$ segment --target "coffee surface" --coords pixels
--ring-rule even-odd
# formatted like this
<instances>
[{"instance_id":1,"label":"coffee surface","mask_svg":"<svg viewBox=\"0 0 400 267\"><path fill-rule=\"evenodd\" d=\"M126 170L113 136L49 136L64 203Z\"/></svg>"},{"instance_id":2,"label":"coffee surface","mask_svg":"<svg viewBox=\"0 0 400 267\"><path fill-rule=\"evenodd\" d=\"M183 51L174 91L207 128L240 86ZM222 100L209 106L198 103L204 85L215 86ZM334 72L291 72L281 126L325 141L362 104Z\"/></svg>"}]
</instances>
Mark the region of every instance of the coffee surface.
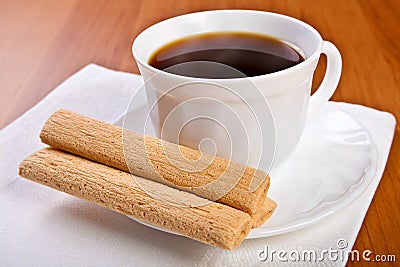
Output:
<instances>
[{"instance_id":1,"label":"coffee surface","mask_svg":"<svg viewBox=\"0 0 400 267\"><path fill-rule=\"evenodd\" d=\"M257 76L271 73L286 69L301 63L305 59L295 49L283 42L273 37L258 34L237 32L220 32L195 35L176 40L163 46L152 54L148 63L155 68L171 73L185 76L201 78L236 78Z\"/></svg>"}]
</instances>

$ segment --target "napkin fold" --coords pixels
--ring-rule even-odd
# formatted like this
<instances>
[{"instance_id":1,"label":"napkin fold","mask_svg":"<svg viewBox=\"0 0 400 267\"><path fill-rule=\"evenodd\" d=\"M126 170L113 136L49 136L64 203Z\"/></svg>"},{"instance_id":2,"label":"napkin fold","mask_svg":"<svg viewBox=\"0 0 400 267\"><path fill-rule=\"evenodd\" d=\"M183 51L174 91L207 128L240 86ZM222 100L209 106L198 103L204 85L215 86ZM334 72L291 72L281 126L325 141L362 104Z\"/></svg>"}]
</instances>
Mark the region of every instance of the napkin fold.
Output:
<instances>
[{"instance_id":1,"label":"napkin fold","mask_svg":"<svg viewBox=\"0 0 400 267\"><path fill-rule=\"evenodd\" d=\"M294 261L286 255L281 261L276 253L274 258L266 257L272 251L285 251L295 257L296 253L311 250L320 253L324 250L332 249L341 251L337 244L341 239L349 250L353 245L384 170L394 133L395 119L390 113L382 112L362 106L343 103L329 103L347 112L369 130L378 150L378 163L376 175L364 194L345 209L314 225L297 231L267 238L245 240L240 247L233 251L225 251L179 236L159 231L142 225L123 215L18 177L17 171L18 163L28 155L44 146L40 141L39 134L41 127L50 114L60 108L69 109L88 116L109 122L116 122L126 110L131 98L142 84L141 76L110 70L96 65L90 64L66 80L40 102L12 123L1 130L0 141L0 237L0 266L19 266L23 265L42 266L64 265L69 266L182 266L192 265L201 266L258 266L304 265L311 262ZM327 258L323 261L311 261L312 265L325 266L345 266L346 259L339 256L337 260ZM137 98L138 105L146 105L146 100L144 96Z\"/></svg>"}]
</instances>

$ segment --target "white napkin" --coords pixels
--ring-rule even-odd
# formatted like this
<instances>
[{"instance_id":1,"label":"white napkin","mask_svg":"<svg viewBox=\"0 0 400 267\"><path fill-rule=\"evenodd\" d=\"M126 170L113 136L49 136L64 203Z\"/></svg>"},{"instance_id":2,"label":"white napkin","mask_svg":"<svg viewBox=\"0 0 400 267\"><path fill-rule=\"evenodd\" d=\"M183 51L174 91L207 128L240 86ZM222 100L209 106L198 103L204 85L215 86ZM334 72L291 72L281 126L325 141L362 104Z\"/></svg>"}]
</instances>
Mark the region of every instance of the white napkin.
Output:
<instances>
[{"instance_id":1,"label":"white napkin","mask_svg":"<svg viewBox=\"0 0 400 267\"><path fill-rule=\"evenodd\" d=\"M318 253L323 250L338 249L337 244L338 239L344 239L348 245L348 249L352 247L384 170L393 136L395 123L394 117L389 113L377 111L366 107L342 103L334 103L354 117L369 130L377 146L379 155L377 173L369 188L359 199L343 210L323 221L307 228L278 236L249 240L245 240L240 247L233 251L225 251L179 236L159 231L140 224L125 216L71 196L17 177L17 164L29 154L42 147L38 136L43 123L52 112L60 108L70 109L92 117L114 123L125 111L132 95L142 83L140 76L110 70L91 64L81 70L65 81L39 103L1 131L0 146L1 150L0 161L0 266L53 266L57 265L72 266L183 266L191 265L204 266L221 266L288 265L312 265L307 262L283 262L278 259L278 254L262 263L259 258L260 253L268 245L268 250L303 251L310 248ZM310 263L320 266L344 266L347 260L333 261L329 259Z\"/></svg>"}]
</instances>

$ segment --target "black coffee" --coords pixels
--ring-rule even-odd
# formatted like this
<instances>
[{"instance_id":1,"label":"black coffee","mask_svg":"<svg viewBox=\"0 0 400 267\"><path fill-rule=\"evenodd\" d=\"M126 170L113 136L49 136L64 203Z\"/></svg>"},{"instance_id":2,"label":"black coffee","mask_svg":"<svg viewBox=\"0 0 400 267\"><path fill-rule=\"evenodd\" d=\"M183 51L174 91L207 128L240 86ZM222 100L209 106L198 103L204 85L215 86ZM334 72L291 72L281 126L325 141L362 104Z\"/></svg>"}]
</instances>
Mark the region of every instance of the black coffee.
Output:
<instances>
[{"instance_id":1,"label":"black coffee","mask_svg":"<svg viewBox=\"0 0 400 267\"><path fill-rule=\"evenodd\" d=\"M202 78L234 78L258 76L275 72L294 66L304 61L304 58L294 49L280 40L269 36L249 33L236 32L232 33L226 32L212 33L202 34L176 40L162 47L153 53L150 58L148 63L152 66L170 73L186 76Z\"/></svg>"}]
</instances>

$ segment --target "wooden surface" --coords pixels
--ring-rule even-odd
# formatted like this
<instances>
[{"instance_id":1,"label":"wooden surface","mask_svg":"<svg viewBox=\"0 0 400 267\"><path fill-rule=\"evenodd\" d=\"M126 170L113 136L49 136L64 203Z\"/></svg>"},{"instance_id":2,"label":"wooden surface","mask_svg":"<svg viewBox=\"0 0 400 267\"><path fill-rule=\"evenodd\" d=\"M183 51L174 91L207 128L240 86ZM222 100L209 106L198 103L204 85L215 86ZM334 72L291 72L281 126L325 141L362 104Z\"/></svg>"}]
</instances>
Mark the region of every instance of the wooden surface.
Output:
<instances>
[{"instance_id":1,"label":"wooden surface","mask_svg":"<svg viewBox=\"0 0 400 267\"><path fill-rule=\"evenodd\" d=\"M213 9L239 8L263 10L281 13L301 19L314 26L324 38L335 43L341 52L343 59L343 72L339 87L333 98L334 100L360 104L391 112L398 118L400 114L400 90L399 86L400 74L400 1L394 0L305 1L301 0L269 1L265 0L221 1L194 0L190 1L156 0L144 1L122 0L113 1L101 0L68 0L62 1L40 0L32 1L12 0L0 0L0 105L1 109L0 128L8 124L39 101L62 81L88 63L96 63L112 69L139 73L131 55L131 44L136 35L145 28L166 18L190 12ZM369 249L375 254L396 254L398 263L400 259L400 206L400 152L399 125L397 125L395 137L390 157L383 177L357 239L354 249ZM316 83L321 80L324 69L324 60L322 60L315 76ZM348 266L360 266L365 263L350 262Z\"/></svg>"}]
</instances>

